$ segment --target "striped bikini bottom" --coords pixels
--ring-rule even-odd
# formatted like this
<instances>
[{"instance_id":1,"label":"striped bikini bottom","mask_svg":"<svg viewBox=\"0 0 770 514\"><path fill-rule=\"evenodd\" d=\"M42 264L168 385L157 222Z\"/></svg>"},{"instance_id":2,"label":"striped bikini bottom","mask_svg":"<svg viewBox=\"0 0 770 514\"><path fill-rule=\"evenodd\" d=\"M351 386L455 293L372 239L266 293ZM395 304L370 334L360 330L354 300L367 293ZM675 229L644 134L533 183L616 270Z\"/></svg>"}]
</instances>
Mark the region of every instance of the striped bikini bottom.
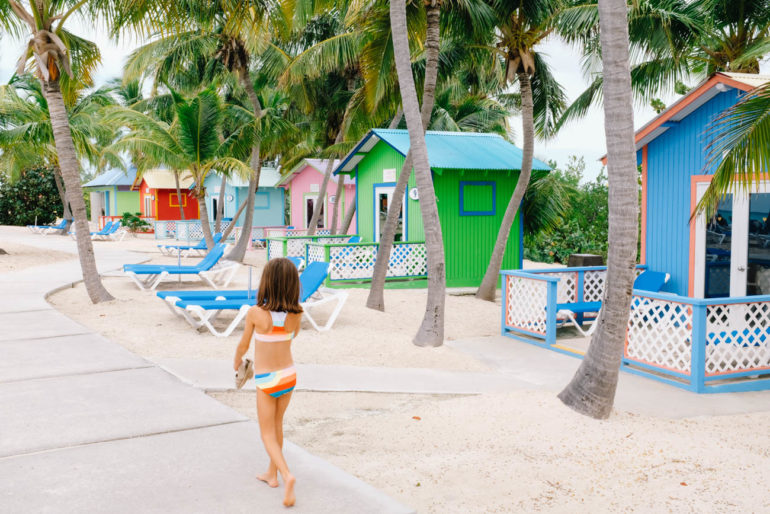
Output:
<instances>
[{"instance_id":1,"label":"striped bikini bottom","mask_svg":"<svg viewBox=\"0 0 770 514\"><path fill-rule=\"evenodd\" d=\"M294 366L276 371L267 373L255 374L255 379L256 385L259 389L273 397L277 398L292 391L296 384L296 370Z\"/></svg>"}]
</instances>

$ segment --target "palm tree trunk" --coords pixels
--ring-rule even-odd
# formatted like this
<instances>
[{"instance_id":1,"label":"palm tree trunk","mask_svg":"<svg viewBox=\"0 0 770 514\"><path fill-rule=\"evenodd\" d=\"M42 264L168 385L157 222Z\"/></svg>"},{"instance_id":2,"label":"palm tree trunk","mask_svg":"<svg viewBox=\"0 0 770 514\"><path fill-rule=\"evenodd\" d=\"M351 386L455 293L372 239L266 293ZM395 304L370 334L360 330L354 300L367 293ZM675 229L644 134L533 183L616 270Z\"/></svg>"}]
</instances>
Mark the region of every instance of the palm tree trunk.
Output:
<instances>
[{"instance_id":1,"label":"palm tree trunk","mask_svg":"<svg viewBox=\"0 0 770 514\"><path fill-rule=\"evenodd\" d=\"M333 209L331 227L330 227L332 236L337 234L338 220L339 216L340 198L344 191L344 179L343 175L338 175L337 180L337 185L335 195L335 201L333 205Z\"/></svg>"},{"instance_id":2,"label":"palm tree trunk","mask_svg":"<svg viewBox=\"0 0 770 514\"><path fill-rule=\"evenodd\" d=\"M348 232L357 208L356 201L354 197L349 206L344 219L340 232L342 234L347 234Z\"/></svg>"},{"instance_id":3,"label":"palm tree trunk","mask_svg":"<svg viewBox=\"0 0 770 514\"><path fill-rule=\"evenodd\" d=\"M72 215L70 207L66 197L66 192L62 181L61 172L58 167L54 167L53 172L54 178L58 193L63 205L63 218L66 222L64 228L59 231L61 235L66 235L70 232Z\"/></svg>"},{"instance_id":4,"label":"palm tree trunk","mask_svg":"<svg viewBox=\"0 0 770 514\"><path fill-rule=\"evenodd\" d=\"M629 67L629 44L626 0L599 0L600 32L604 82L603 89L608 168L609 208L609 246L606 284L599 324L584 359L572 380L558 396L564 403L577 412L599 419L607 418L612 409L623 352L631 301L637 245L638 215L638 200L631 86Z\"/></svg>"},{"instance_id":5,"label":"palm tree trunk","mask_svg":"<svg viewBox=\"0 0 770 514\"><path fill-rule=\"evenodd\" d=\"M494 301L501 267L509 237L511 228L530 181L532 167L534 142L533 99L530 77L526 72L519 72L518 77L520 87L522 120L523 142L522 163L518 179L511 198L507 206L490 259L489 264L475 297L482 300Z\"/></svg>"},{"instance_id":6,"label":"palm tree trunk","mask_svg":"<svg viewBox=\"0 0 770 514\"><path fill-rule=\"evenodd\" d=\"M422 120L413 78L407 33L405 0L392 0L390 4L390 17L395 60L404 111L409 131L410 145L417 185L420 196L420 207L425 233L427 256L428 288L426 311L420 327L413 341L417 346L439 346L443 344L445 295L446 286L443 238L429 163Z\"/></svg>"},{"instance_id":7,"label":"palm tree trunk","mask_svg":"<svg viewBox=\"0 0 770 514\"><path fill-rule=\"evenodd\" d=\"M205 198L206 189L202 187L196 192L199 209L199 216L201 227L206 243L207 249L211 250L214 246L213 236L209 219Z\"/></svg>"},{"instance_id":8,"label":"palm tree trunk","mask_svg":"<svg viewBox=\"0 0 770 514\"><path fill-rule=\"evenodd\" d=\"M79 174L80 167L77 159L69 125L69 120L61 93L58 80L51 80L43 83L43 90L48 106L55 144L67 198L72 210L75 223L76 237L78 252L84 283L89 296L93 304L114 299L102 284L96 265L95 258Z\"/></svg>"},{"instance_id":9,"label":"palm tree trunk","mask_svg":"<svg viewBox=\"0 0 770 514\"><path fill-rule=\"evenodd\" d=\"M401 106L399 106L396 113L390 123L388 128L391 129L397 129L403 117L403 110ZM423 97L423 101L425 99L424 95ZM426 79L427 81L427 77L426 75ZM426 65L427 67L427 62ZM427 74L427 69L426 72Z\"/></svg>"},{"instance_id":10,"label":"palm tree trunk","mask_svg":"<svg viewBox=\"0 0 770 514\"><path fill-rule=\"evenodd\" d=\"M227 178L223 176L221 181L218 199L217 209L215 215L215 228L214 232L217 233L221 231L221 224L224 212L224 206L225 196L227 184Z\"/></svg>"},{"instance_id":11,"label":"palm tree trunk","mask_svg":"<svg viewBox=\"0 0 770 514\"><path fill-rule=\"evenodd\" d=\"M375 310L384 311L384 288L389 260L392 250L399 216L401 212L406 189L412 170L411 147L406 157L396 184L392 202L389 206L384 228L378 247L369 294L367 300L367 307ZM425 52L426 56L426 65L421 116L423 127L427 129L429 125L434 103L438 68L440 33L439 19L440 7L432 4L426 7L427 22ZM392 121L390 126L397 126L403 113L403 109L399 107L399 111Z\"/></svg>"},{"instance_id":12,"label":"palm tree trunk","mask_svg":"<svg viewBox=\"0 0 770 514\"><path fill-rule=\"evenodd\" d=\"M247 205L248 201L244 200L240 205L238 209L233 217L233 220L224 231L222 236L222 240L226 240L234 229L236 227L238 219L244 211Z\"/></svg>"},{"instance_id":13,"label":"palm tree trunk","mask_svg":"<svg viewBox=\"0 0 770 514\"><path fill-rule=\"evenodd\" d=\"M310 236L315 234L322 209L326 203L326 192L333 168L334 158L330 156L325 170L324 177L318 195L318 200L315 205L313 213L306 234ZM345 112L334 142L335 146L343 140L344 127L351 103L350 105L350 101L346 107ZM338 181L338 194L340 185L342 181ZM337 203L334 208L336 214Z\"/></svg>"},{"instance_id":14,"label":"palm tree trunk","mask_svg":"<svg viewBox=\"0 0 770 514\"><path fill-rule=\"evenodd\" d=\"M253 223L255 196L258 189L262 162L260 141L257 139L252 147L250 161L250 165L253 172L252 176L250 177L246 203L246 213L242 227L242 231L235 245L226 258L231 261L242 262L245 256L246 250L250 244ZM249 98L254 114L257 119L261 118L262 114L261 105L246 67L239 70L239 78Z\"/></svg>"},{"instance_id":15,"label":"palm tree trunk","mask_svg":"<svg viewBox=\"0 0 770 514\"><path fill-rule=\"evenodd\" d=\"M174 169L175 187L178 200L180 216L180 220L185 220L185 216L184 209L181 198L181 191L179 179L179 171Z\"/></svg>"}]
</instances>

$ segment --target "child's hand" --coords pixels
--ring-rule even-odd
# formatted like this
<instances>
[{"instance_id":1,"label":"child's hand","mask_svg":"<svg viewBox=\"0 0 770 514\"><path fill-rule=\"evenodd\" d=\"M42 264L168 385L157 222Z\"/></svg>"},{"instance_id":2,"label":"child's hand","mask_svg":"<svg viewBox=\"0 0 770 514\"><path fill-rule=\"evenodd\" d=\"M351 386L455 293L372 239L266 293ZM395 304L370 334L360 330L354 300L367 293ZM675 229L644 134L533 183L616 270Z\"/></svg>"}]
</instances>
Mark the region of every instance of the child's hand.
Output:
<instances>
[{"instance_id":1,"label":"child's hand","mask_svg":"<svg viewBox=\"0 0 770 514\"><path fill-rule=\"evenodd\" d=\"M240 367L242 363L242 358L237 358L239 359L235 359L234 364L234 371L236 371L237 372Z\"/></svg>"}]
</instances>

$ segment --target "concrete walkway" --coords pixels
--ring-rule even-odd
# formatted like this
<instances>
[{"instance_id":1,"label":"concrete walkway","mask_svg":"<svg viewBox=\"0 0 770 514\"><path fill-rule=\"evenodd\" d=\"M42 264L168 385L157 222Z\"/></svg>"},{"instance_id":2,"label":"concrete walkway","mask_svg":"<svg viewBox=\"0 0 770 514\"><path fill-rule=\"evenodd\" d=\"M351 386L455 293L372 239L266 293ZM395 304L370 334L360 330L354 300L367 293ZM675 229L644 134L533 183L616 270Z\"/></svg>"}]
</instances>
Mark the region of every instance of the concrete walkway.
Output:
<instances>
[{"instance_id":1,"label":"concrete walkway","mask_svg":"<svg viewBox=\"0 0 770 514\"><path fill-rule=\"evenodd\" d=\"M154 365L63 316L43 300L47 292L80 281L79 261L75 260L0 275L0 501L2 513L53 512L245 512L286 512L281 505L282 490L268 488L253 477L268 464L260 443L256 424ZM325 513L411 512L381 492L288 442L285 451L297 479L298 504L293 512ZM0 239L73 253L76 247L71 239L57 236L41 237L0 226ZM119 244L95 243L100 271L118 268L122 263L139 262L146 257L120 250Z\"/></svg>"}]
</instances>

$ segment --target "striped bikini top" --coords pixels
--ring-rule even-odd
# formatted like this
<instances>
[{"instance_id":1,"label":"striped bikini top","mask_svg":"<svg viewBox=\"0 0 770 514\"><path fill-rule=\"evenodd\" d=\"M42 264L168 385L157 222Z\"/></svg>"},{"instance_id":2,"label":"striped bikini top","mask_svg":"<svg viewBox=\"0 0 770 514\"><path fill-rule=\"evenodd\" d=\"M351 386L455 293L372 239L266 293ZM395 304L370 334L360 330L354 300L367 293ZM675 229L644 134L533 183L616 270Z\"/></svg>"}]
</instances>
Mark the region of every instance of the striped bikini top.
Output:
<instances>
[{"instance_id":1,"label":"striped bikini top","mask_svg":"<svg viewBox=\"0 0 770 514\"><path fill-rule=\"evenodd\" d=\"M286 312L281 312L269 311L272 319L272 329L269 333L261 334L254 332L253 336L255 340L263 342L282 342L291 340L294 336L294 332L286 332L284 327L287 314Z\"/></svg>"}]
</instances>

